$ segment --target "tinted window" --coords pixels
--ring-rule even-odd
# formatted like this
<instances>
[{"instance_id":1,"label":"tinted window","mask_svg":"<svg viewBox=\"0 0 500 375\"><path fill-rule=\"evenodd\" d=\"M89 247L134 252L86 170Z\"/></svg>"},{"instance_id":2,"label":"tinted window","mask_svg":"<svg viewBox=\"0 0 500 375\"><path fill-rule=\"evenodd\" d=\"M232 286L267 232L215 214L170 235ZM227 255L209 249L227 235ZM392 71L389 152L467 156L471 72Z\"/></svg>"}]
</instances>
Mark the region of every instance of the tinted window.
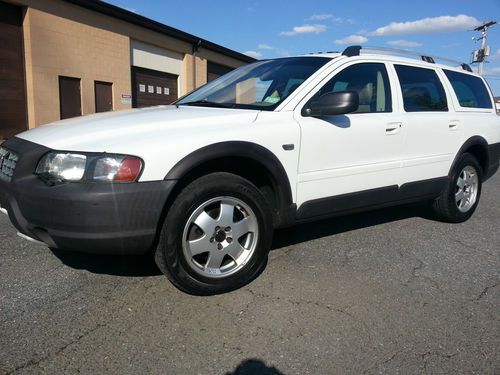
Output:
<instances>
[{"instance_id":1,"label":"tinted window","mask_svg":"<svg viewBox=\"0 0 500 375\"><path fill-rule=\"evenodd\" d=\"M355 113L392 112L390 86L385 65L377 63L364 63L351 66L340 72L321 88L314 98L317 98L326 93L344 91L354 91L358 92L359 98L359 108Z\"/></svg>"},{"instance_id":2,"label":"tinted window","mask_svg":"<svg viewBox=\"0 0 500 375\"><path fill-rule=\"evenodd\" d=\"M477 77L461 73L445 70L444 71L454 90L459 102L462 107L481 108L492 108L492 105L489 93L481 79Z\"/></svg>"},{"instance_id":3,"label":"tinted window","mask_svg":"<svg viewBox=\"0 0 500 375\"><path fill-rule=\"evenodd\" d=\"M398 65L394 65L400 82L404 103L405 112L440 111L447 111L448 109L445 91L435 71L430 69Z\"/></svg>"}]
</instances>

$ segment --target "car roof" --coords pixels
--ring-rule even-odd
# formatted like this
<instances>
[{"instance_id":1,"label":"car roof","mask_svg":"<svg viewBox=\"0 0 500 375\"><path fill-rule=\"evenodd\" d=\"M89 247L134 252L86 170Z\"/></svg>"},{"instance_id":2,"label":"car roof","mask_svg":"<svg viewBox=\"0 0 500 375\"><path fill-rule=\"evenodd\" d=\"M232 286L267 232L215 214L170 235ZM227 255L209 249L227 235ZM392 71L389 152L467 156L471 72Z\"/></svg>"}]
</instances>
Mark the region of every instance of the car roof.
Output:
<instances>
[{"instance_id":1,"label":"car roof","mask_svg":"<svg viewBox=\"0 0 500 375\"><path fill-rule=\"evenodd\" d=\"M320 57L325 57L333 59L342 58L342 59L365 60L376 60L394 63L399 63L412 65L425 68L437 68L449 70L482 78L482 77L472 71L468 65L455 61L446 58L430 56L418 52L393 49L373 47L369 47L363 48L359 46L347 47L343 53L337 52L320 52L307 54L301 56ZM358 55L346 55L346 52L353 48L357 48ZM364 51L369 51L371 50L375 51L375 53L367 53ZM376 51L381 51L384 53L376 53ZM441 64L440 61L446 62ZM361 54L361 50L364 52Z\"/></svg>"}]
</instances>

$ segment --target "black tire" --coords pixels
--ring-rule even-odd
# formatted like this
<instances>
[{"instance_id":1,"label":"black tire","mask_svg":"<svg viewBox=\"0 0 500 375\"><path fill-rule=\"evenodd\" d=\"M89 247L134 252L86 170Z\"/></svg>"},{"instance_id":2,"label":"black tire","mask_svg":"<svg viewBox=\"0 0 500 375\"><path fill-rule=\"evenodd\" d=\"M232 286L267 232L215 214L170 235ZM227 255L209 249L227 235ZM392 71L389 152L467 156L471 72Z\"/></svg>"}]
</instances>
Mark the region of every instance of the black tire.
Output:
<instances>
[{"instance_id":1,"label":"black tire","mask_svg":"<svg viewBox=\"0 0 500 375\"><path fill-rule=\"evenodd\" d=\"M446 187L439 197L433 201L433 211L440 220L452 223L459 223L468 220L473 214L477 207L481 195L482 183L482 169L476 158L472 154L466 153L461 155L451 172L449 181ZM473 169L477 175L477 191L474 204L464 212L459 209L455 196L458 190L457 182L463 170L468 167Z\"/></svg>"},{"instance_id":2,"label":"black tire","mask_svg":"<svg viewBox=\"0 0 500 375\"><path fill-rule=\"evenodd\" d=\"M201 177L184 188L176 198L169 210L163 225L158 245L155 254L155 261L160 269L176 287L185 292L196 295L212 295L228 292L244 286L258 276L266 266L273 235L272 213L264 196L252 183L234 174L219 172ZM213 278L197 272L192 259L187 259L183 244L185 236L185 229L189 227L192 218L206 202L219 197L226 197L240 201L247 205L251 210L258 229L253 251L242 267L228 276ZM215 246L219 246L218 241Z\"/></svg>"}]
</instances>

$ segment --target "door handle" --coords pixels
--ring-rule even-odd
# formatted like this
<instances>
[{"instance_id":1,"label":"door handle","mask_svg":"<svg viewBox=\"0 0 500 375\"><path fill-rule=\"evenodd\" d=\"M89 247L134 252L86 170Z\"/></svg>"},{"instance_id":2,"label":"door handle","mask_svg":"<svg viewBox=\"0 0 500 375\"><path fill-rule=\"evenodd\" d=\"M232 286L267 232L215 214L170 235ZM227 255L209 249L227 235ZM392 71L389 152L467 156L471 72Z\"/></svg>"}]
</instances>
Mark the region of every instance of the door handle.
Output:
<instances>
[{"instance_id":1,"label":"door handle","mask_svg":"<svg viewBox=\"0 0 500 375\"><path fill-rule=\"evenodd\" d=\"M454 130L458 130L460 122L458 121L460 120L451 120L448 126L449 126L449 130L453 131Z\"/></svg>"},{"instance_id":2,"label":"door handle","mask_svg":"<svg viewBox=\"0 0 500 375\"><path fill-rule=\"evenodd\" d=\"M386 125L385 131L386 135L393 135L398 134L402 126L402 123L400 122L391 122Z\"/></svg>"}]
</instances>

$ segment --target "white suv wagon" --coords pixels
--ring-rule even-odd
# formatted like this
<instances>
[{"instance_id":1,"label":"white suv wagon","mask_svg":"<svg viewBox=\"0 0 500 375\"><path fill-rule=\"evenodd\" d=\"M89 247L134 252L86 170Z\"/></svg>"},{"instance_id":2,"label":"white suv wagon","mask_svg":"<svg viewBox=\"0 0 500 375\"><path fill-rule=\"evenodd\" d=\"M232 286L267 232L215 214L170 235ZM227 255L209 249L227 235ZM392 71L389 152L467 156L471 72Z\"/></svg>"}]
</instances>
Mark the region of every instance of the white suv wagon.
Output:
<instances>
[{"instance_id":1,"label":"white suv wagon","mask_svg":"<svg viewBox=\"0 0 500 375\"><path fill-rule=\"evenodd\" d=\"M427 55L419 60L353 46L340 53L329 53L261 61L237 69L178 100L175 105L88 116L59 122L24 132L5 142L0 149L0 205L21 235L55 248L90 252L143 253L153 250L158 266L177 287L189 293L206 295L229 291L248 283L264 269L275 228L347 213L416 201L430 201L438 217L451 223L467 221L477 207L483 182L498 170L500 153L500 121L488 85L465 64L457 67L437 64Z\"/></svg>"}]
</instances>

